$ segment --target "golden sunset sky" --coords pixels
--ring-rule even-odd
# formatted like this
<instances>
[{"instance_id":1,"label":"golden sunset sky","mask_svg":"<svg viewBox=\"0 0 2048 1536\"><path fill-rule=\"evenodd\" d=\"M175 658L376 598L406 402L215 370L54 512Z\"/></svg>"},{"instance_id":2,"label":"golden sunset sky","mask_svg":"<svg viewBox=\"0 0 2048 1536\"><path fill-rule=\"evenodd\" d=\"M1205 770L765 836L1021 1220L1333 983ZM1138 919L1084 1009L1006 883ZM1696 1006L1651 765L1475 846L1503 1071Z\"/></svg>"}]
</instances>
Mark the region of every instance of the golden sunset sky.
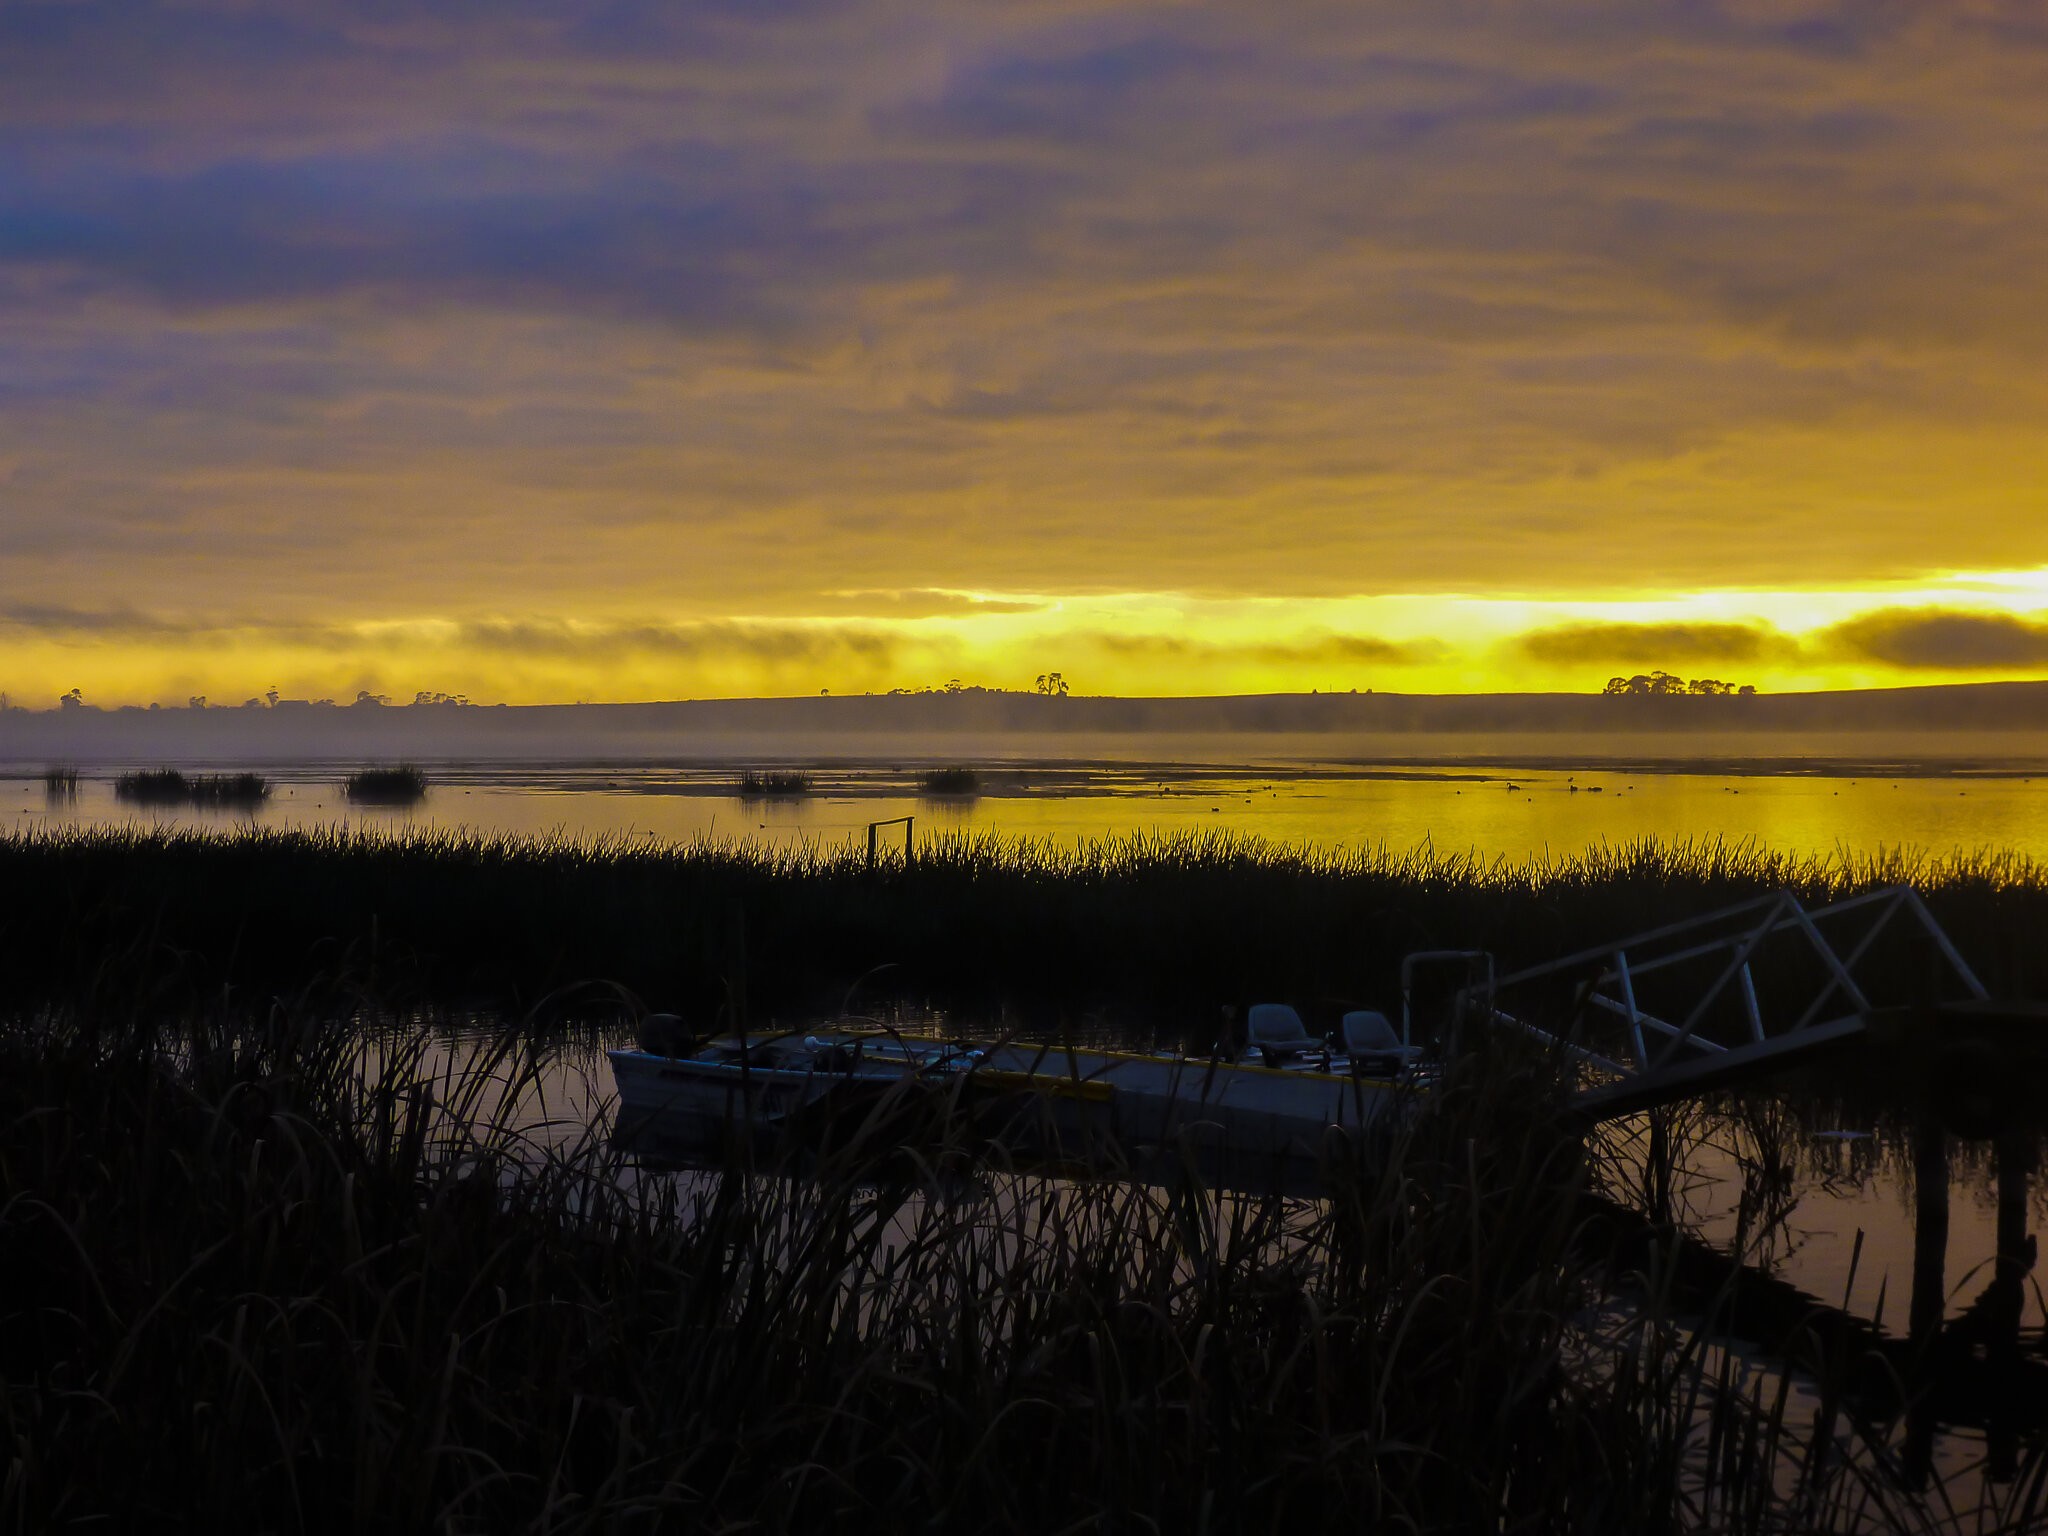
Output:
<instances>
[{"instance_id":1,"label":"golden sunset sky","mask_svg":"<svg viewBox=\"0 0 2048 1536\"><path fill-rule=\"evenodd\" d=\"M2026 3L1134 4L1080 0L359 4L0 3L0 690L39 708L74 686L96 704L439 690L487 700L651 699L971 683L1018 688L1057 668L1082 692L1596 690L1610 675L1657 668L1783 689L2048 676L2048 7Z\"/></svg>"}]
</instances>

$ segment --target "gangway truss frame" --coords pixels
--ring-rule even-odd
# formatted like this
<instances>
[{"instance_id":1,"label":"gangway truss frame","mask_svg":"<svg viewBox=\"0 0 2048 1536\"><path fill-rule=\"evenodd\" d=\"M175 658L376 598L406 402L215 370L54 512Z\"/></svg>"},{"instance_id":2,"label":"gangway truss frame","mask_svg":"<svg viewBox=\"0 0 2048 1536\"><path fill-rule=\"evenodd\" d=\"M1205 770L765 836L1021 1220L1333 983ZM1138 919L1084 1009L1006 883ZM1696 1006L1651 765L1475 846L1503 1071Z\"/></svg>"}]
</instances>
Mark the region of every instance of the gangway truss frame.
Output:
<instances>
[{"instance_id":1,"label":"gangway truss frame","mask_svg":"<svg viewBox=\"0 0 2048 1536\"><path fill-rule=\"evenodd\" d=\"M1599 1078L1573 1095L1574 1109L1594 1119L1625 1113L1787 1064L1789 1059L1866 1031L1874 1014L1927 1004L1949 980L1958 983L1974 1002L1989 1000L1984 986L1912 886L1893 884L1810 909L1791 890L1782 890L1511 973L1464 995L1485 1000L1478 1011L1493 1024L1527 1034L1590 1067ZM1761 998L1751 966L1770 939L1787 934L1801 938L1821 969L1820 983L1805 996ZM1639 1000L1642 982L1660 972L1726 954L1712 983L1697 994L1685 1018L1675 1023L1646 1009ZM1870 971L1875 944L1888 932L1898 939L1926 941L1937 963L1914 996L1893 996ZM1584 975L1575 1004L1561 1030L1518 1016L1501 1002L1529 984L1576 974ZM1623 1021L1626 1052L1622 1056L1593 1050L1576 1038L1590 1009ZM1733 990L1745 1039L1714 1039L1704 1027ZM1829 935L1840 933L1842 917L1876 908L1868 927L1845 952Z\"/></svg>"}]
</instances>

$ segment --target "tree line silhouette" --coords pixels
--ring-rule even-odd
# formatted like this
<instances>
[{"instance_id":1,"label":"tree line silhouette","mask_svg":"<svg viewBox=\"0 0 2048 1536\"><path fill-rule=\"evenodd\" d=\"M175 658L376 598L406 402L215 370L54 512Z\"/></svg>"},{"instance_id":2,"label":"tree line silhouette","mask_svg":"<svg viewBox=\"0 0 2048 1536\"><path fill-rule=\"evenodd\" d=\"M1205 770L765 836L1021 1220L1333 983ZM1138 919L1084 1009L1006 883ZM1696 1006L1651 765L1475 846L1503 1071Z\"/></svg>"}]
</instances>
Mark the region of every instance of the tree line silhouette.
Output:
<instances>
[{"instance_id":1,"label":"tree line silhouette","mask_svg":"<svg viewBox=\"0 0 2048 1536\"><path fill-rule=\"evenodd\" d=\"M1656 670L1627 677L1616 676L1610 679L1602 691L1604 696L1754 696L1757 691L1753 684L1738 685L1714 678L1699 678L1688 680L1668 672Z\"/></svg>"}]
</instances>

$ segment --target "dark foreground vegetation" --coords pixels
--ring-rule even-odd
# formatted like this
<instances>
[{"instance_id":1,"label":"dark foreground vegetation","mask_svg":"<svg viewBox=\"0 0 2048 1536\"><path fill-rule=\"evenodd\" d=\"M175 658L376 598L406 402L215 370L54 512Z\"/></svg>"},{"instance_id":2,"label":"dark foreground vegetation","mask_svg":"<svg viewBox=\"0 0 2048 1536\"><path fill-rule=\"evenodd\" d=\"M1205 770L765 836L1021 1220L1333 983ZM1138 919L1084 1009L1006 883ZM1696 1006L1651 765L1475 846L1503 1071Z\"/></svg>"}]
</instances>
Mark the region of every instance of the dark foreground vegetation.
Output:
<instances>
[{"instance_id":1,"label":"dark foreground vegetation","mask_svg":"<svg viewBox=\"0 0 2048 1536\"><path fill-rule=\"evenodd\" d=\"M266 778L253 773L188 776L172 768L126 773L116 778L115 791L117 799L141 805L190 805L206 808L253 808L265 803L271 792Z\"/></svg>"},{"instance_id":2,"label":"dark foreground vegetation","mask_svg":"<svg viewBox=\"0 0 2048 1536\"><path fill-rule=\"evenodd\" d=\"M1326 1148L1327 1201L1209 1193L1198 1179L1039 1178L1007 1171L999 1151L969 1172L943 1132L910 1148L873 1128L905 1123L886 1103L822 1164L791 1149L674 1179L638 1173L595 1132L552 1139L532 1127L547 1061L518 1033L451 1070L434 1042L273 1010L149 1027L66 1011L0 1027L0 1375L1 1525L12 1531L446 1530L1473 1531L1851 1530L1918 1525L1844 1429L1804 1418L1672 1323L1651 1266L1626 1309L1595 1309L1605 1284L1578 1231L1579 1152L1557 1134L1542 1076L1496 1057L1461 1070L1428 1113L1367 1146Z\"/></svg>"},{"instance_id":3,"label":"dark foreground vegetation","mask_svg":"<svg viewBox=\"0 0 2048 1536\"><path fill-rule=\"evenodd\" d=\"M424 799L429 787L428 775L415 766L404 764L392 767L362 769L352 774L344 782L344 794L351 803L377 805L413 805Z\"/></svg>"},{"instance_id":4,"label":"dark foreground vegetation","mask_svg":"<svg viewBox=\"0 0 2048 1536\"><path fill-rule=\"evenodd\" d=\"M252 830L240 834L115 828L0 836L0 932L9 956L0 1002L82 1001L164 1009L219 995L292 996L316 978L360 977L395 1007L462 1004L512 1012L566 984L600 977L697 1023L812 1019L842 1007L896 1004L1031 1029L1100 1024L1128 1035L1210 1044L1223 1006L1284 997L1326 1020L1344 1005L1397 1008L1401 957L1418 949L1482 947L1509 969L1785 885L1815 899L1909 876L1995 994L2026 992L2048 918L2048 876L2024 860L1984 858L1926 864L1808 862L1721 844L1637 845L1531 867L1445 856L1303 851L1224 836L1101 841L1072 850L986 838L941 837L868 867L860 850L500 838L441 833L394 836Z\"/></svg>"}]
</instances>

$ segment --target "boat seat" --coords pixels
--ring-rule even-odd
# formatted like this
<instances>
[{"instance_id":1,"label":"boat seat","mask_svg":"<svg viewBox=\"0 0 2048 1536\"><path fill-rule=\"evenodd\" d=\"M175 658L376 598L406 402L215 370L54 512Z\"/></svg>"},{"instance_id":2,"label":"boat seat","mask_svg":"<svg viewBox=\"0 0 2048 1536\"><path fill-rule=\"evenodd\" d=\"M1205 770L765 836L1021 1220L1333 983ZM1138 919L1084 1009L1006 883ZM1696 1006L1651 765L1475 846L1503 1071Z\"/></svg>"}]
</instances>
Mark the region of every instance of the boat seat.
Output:
<instances>
[{"instance_id":1,"label":"boat seat","mask_svg":"<svg viewBox=\"0 0 2048 1536\"><path fill-rule=\"evenodd\" d=\"M639 1028L637 1042L641 1051L656 1056L678 1057L690 1051L697 1042L681 1017L673 1013L658 1012L645 1015Z\"/></svg>"},{"instance_id":2,"label":"boat seat","mask_svg":"<svg viewBox=\"0 0 2048 1536\"><path fill-rule=\"evenodd\" d=\"M1290 1056L1327 1050L1327 1041L1308 1033L1296 1009L1290 1005L1268 1003L1252 1005L1247 1016L1247 1045L1259 1048L1271 1061Z\"/></svg>"},{"instance_id":3,"label":"boat seat","mask_svg":"<svg viewBox=\"0 0 2048 1536\"><path fill-rule=\"evenodd\" d=\"M1356 1010L1345 1013L1341 1022L1342 1039L1354 1071L1369 1075L1394 1074L1415 1062L1422 1054L1419 1047L1405 1045L1385 1014L1372 1010Z\"/></svg>"}]
</instances>

